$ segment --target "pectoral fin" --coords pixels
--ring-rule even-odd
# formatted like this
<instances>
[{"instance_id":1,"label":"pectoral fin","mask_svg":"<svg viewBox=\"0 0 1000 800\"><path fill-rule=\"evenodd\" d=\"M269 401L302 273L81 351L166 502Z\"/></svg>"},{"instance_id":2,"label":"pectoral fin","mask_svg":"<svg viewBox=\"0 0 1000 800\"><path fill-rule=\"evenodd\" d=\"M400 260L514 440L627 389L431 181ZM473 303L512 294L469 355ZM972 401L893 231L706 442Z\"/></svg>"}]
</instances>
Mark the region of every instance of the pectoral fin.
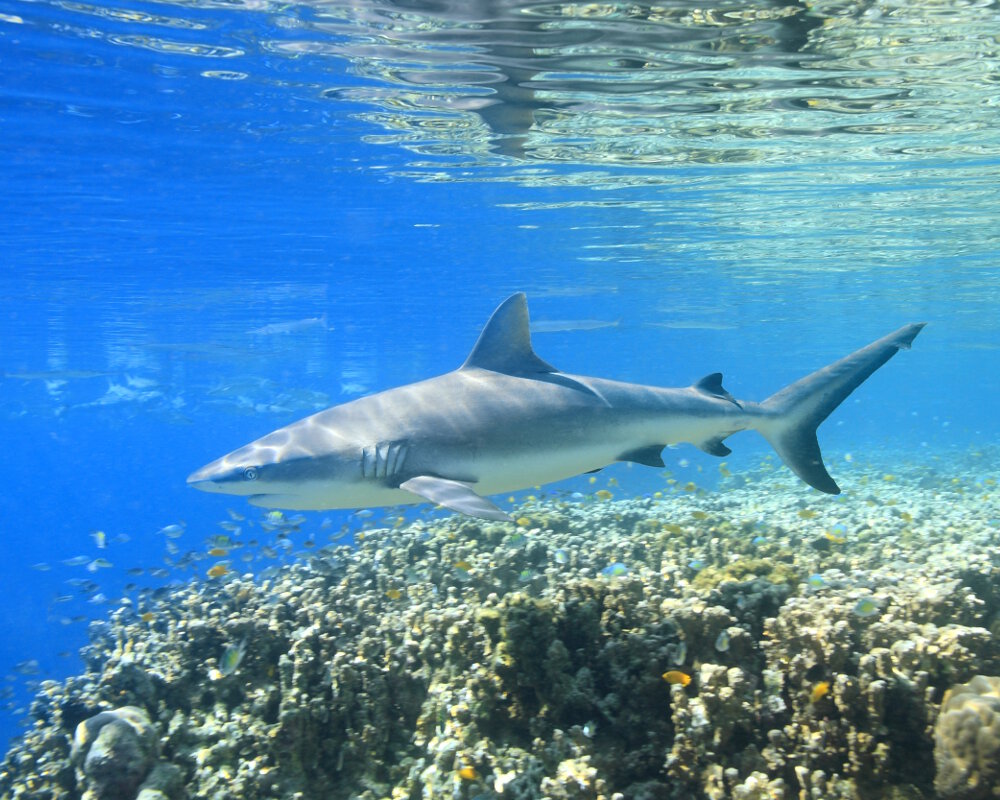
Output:
<instances>
[{"instance_id":1,"label":"pectoral fin","mask_svg":"<svg viewBox=\"0 0 1000 800\"><path fill-rule=\"evenodd\" d=\"M475 493L468 483L430 476L417 476L400 484L400 488L456 512L484 519L504 521L510 520L510 516L504 512L489 500Z\"/></svg>"}]
</instances>

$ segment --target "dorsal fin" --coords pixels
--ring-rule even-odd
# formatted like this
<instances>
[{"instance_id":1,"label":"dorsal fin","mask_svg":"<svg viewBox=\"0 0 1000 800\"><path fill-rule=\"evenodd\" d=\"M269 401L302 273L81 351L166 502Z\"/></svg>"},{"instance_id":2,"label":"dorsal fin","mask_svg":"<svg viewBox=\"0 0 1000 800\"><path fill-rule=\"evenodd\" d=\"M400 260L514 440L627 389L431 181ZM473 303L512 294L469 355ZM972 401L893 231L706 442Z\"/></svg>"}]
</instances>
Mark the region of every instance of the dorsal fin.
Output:
<instances>
[{"instance_id":1,"label":"dorsal fin","mask_svg":"<svg viewBox=\"0 0 1000 800\"><path fill-rule=\"evenodd\" d=\"M529 328L529 318L525 293L516 293L503 302L494 312L481 333L477 342L462 368L479 368L507 374L518 375L558 372L555 368L538 357L532 349Z\"/></svg>"},{"instance_id":2,"label":"dorsal fin","mask_svg":"<svg viewBox=\"0 0 1000 800\"><path fill-rule=\"evenodd\" d=\"M713 373L706 376L694 384L694 388L701 393L729 401L739 408L742 408L741 404L722 386L722 373Z\"/></svg>"}]
</instances>

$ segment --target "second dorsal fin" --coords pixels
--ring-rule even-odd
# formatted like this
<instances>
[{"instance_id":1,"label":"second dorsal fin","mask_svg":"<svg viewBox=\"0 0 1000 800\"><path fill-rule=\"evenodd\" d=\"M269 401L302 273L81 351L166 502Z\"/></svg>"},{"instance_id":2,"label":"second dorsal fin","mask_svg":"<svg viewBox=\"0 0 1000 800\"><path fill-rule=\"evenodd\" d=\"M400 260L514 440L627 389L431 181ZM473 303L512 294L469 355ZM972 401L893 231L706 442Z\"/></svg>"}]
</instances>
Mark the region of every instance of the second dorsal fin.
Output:
<instances>
[{"instance_id":1,"label":"second dorsal fin","mask_svg":"<svg viewBox=\"0 0 1000 800\"><path fill-rule=\"evenodd\" d=\"M700 392L717 398L726 400L732 403L739 408L743 406L722 386L722 373L717 372L706 376L694 384L693 388Z\"/></svg>"}]
</instances>

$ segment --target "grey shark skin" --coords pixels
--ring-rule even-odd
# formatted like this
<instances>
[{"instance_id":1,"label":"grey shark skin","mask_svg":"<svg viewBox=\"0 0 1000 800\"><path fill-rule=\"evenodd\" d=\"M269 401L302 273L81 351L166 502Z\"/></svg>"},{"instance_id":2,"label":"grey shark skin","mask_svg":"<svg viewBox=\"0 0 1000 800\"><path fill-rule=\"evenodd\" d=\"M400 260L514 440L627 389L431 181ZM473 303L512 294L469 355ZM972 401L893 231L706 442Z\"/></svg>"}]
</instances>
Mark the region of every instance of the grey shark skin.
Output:
<instances>
[{"instance_id":1,"label":"grey shark skin","mask_svg":"<svg viewBox=\"0 0 1000 800\"><path fill-rule=\"evenodd\" d=\"M466 362L454 372L334 406L273 432L195 471L187 479L190 486L207 491L246 496L251 503L264 507L306 510L387 506L431 501L457 512L488 519L510 519L485 496L553 482L624 460L663 468L662 448L685 441L719 457L732 452L722 442L737 431L754 429L764 436L794 473L813 488L836 495L840 490L824 467L815 429L846 397L899 350L908 348L924 324L909 324L838 361L795 382L761 403L736 400L723 387L721 374L714 373L686 388L661 388L562 373L539 358L532 350L525 294L510 296L492 315Z\"/></svg>"}]
</instances>

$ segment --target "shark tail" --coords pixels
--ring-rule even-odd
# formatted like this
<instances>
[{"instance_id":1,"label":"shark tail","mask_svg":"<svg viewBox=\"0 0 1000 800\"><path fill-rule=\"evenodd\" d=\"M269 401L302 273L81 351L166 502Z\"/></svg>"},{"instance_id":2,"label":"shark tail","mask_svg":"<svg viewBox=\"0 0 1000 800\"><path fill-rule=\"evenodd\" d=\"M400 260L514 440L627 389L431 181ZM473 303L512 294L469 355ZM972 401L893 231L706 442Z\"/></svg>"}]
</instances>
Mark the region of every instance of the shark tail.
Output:
<instances>
[{"instance_id":1,"label":"shark tail","mask_svg":"<svg viewBox=\"0 0 1000 800\"><path fill-rule=\"evenodd\" d=\"M853 353L789 385L767 399L760 406L762 417L754 427L765 437L785 464L800 478L815 489L830 494L840 494L840 489L825 467L816 434L818 427L851 393L901 349L907 349L926 323L907 325Z\"/></svg>"}]
</instances>

